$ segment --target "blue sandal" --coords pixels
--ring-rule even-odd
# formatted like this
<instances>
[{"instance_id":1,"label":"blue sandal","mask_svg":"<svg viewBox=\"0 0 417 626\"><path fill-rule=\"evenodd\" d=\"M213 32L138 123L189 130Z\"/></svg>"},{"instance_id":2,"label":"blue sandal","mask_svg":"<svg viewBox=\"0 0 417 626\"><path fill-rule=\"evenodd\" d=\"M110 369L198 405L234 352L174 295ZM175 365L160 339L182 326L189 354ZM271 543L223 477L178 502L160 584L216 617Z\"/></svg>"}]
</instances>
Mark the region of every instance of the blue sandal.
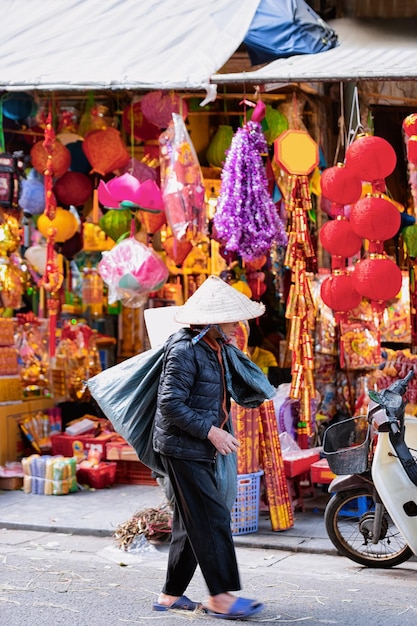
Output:
<instances>
[{"instance_id":1,"label":"blue sandal","mask_svg":"<svg viewBox=\"0 0 417 626\"><path fill-rule=\"evenodd\" d=\"M153 602L152 610L157 611L179 610L196 611L203 606L199 603L194 602L184 595L170 605L169 606L163 605L157 602Z\"/></svg>"},{"instance_id":2,"label":"blue sandal","mask_svg":"<svg viewBox=\"0 0 417 626\"><path fill-rule=\"evenodd\" d=\"M237 598L235 602L230 609L228 613L217 613L210 610L206 608L206 613L212 617L223 619L237 620L242 619L246 619L250 617L261 611L264 607L264 605L258 601L244 598Z\"/></svg>"}]
</instances>

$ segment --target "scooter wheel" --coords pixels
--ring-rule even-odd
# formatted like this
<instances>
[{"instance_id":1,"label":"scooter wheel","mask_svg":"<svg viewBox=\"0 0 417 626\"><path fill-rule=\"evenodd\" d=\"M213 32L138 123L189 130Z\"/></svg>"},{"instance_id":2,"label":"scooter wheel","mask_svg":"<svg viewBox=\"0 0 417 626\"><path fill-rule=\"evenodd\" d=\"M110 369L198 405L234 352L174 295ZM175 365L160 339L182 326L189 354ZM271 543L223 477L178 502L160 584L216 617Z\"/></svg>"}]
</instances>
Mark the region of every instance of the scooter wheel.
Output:
<instances>
[{"instance_id":1,"label":"scooter wheel","mask_svg":"<svg viewBox=\"0 0 417 626\"><path fill-rule=\"evenodd\" d=\"M359 564L372 568L390 568L406 561L412 557L413 553L398 530L386 511L384 511L377 542L373 543L372 539L375 504L373 497L366 489L342 492L331 497L325 511L325 523L328 536L340 554Z\"/></svg>"}]
</instances>

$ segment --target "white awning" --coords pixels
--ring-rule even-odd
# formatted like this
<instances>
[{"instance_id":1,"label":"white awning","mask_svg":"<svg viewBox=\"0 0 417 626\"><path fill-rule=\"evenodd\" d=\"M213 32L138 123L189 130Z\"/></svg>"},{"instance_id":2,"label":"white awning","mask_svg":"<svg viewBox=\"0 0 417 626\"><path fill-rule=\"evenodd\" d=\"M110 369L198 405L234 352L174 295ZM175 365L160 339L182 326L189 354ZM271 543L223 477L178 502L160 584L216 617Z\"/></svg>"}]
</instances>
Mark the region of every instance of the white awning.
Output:
<instances>
[{"instance_id":1,"label":"white awning","mask_svg":"<svg viewBox=\"0 0 417 626\"><path fill-rule=\"evenodd\" d=\"M136 90L165 89L205 89L209 83L211 76L221 68L242 42L259 4L258 0L213 0L1 0L0 73L0 89L11 91L40 90L131 89Z\"/></svg>"},{"instance_id":2,"label":"white awning","mask_svg":"<svg viewBox=\"0 0 417 626\"><path fill-rule=\"evenodd\" d=\"M417 78L417 19L352 19L344 18L336 20L329 20L328 23L338 34L340 45L327 51L315 54L299 55L288 58L276 60L254 71L214 75L211 81L217 84L244 83L258 85L270 83L372 80L413 80Z\"/></svg>"}]
</instances>

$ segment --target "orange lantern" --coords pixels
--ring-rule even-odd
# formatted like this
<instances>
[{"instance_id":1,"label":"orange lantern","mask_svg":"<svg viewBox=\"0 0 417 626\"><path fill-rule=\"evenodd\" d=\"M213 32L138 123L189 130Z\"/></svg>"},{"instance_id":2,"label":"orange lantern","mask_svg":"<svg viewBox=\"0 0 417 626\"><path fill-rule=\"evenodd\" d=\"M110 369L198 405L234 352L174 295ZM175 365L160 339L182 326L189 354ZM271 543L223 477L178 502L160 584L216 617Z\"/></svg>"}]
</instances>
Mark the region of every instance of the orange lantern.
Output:
<instances>
[{"instance_id":1,"label":"orange lantern","mask_svg":"<svg viewBox=\"0 0 417 626\"><path fill-rule=\"evenodd\" d=\"M92 167L92 172L103 176L127 165L130 157L126 147L121 138L120 132L113 128L109 127L101 130L93 130L87 133L82 144L82 149L86 156Z\"/></svg>"},{"instance_id":2,"label":"orange lantern","mask_svg":"<svg viewBox=\"0 0 417 626\"><path fill-rule=\"evenodd\" d=\"M44 214L40 215L37 222L37 228L42 235L46 238L50 237L53 231L56 231L54 239L58 242L64 242L71 238L78 231L78 222L75 216L70 211L66 210L61 207L57 207L55 213L54 219L50 219Z\"/></svg>"},{"instance_id":3,"label":"orange lantern","mask_svg":"<svg viewBox=\"0 0 417 626\"><path fill-rule=\"evenodd\" d=\"M168 255L174 262L178 266L182 265L188 255L192 251L193 245L188 241L179 242L172 234L166 239L162 245L165 251Z\"/></svg>"},{"instance_id":4,"label":"orange lantern","mask_svg":"<svg viewBox=\"0 0 417 626\"><path fill-rule=\"evenodd\" d=\"M148 235L152 235L162 228L167 222L166 218L165 211L162 210L156 213L145 211L139 210L136 214L141 223L145 226L146 232Z\"/></svg>"},{"instance_id":5,"label":"orange lantern","mask_svg":"<svg viewBox=\"0 0 417 626\"><path fill-rule=\"evenodd\" d=\"M33 145L30 152L32 165L40 174L49 174L55 177L61 176L69 169L71 162L71 153L66 147L58 141L55 140L52 145L49 154L41 140Z\"/></svg>"},{"instance_id":6,"label":"orange lantern","mask_svg":"<svg viewBox=\"0 0 417 626\"><path fill-rule=\"evenodd\" d=\"M306 176L312 172L319 163L319 156L318 145L314 140L307 132L300 130L288 130L281 134L274 142L274 160L288 173L292 175L302 176Z\"/></svg>"}]
</instances>

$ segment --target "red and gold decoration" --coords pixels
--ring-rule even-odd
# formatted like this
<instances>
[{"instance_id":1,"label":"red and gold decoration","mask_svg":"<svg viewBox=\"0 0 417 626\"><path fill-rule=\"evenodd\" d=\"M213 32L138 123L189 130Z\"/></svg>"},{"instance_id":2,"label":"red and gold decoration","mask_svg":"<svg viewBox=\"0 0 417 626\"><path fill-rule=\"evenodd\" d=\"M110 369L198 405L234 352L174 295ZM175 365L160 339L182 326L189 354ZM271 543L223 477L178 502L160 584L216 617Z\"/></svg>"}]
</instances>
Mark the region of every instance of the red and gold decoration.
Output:
<instances>
[{"instance_id":1,"label":"red and gold decoration","mask_svg":"<svg viewBox=\"0 0 417 626\"><path fill-rule=\"evenodd\" d=\"M309 436L312 430L311 408L315 393L313 372L314 368L313 345L311 333L314 327L315 308L309 279L306 272L307 261L316 258L309 232L307 216L312 207L309 186L308 176L315 168L319 161L318 146L307 132L296 130L287 130L275 142L275 160L289 175L288 195L286 201L289 218L289 239L284 264L291 269L291 285L286 308L286 318L290 320L290 328L288 338L288 348L292 353L292 362L291 367L292 379L289 397L300 401L300 428L306 429Z\"/></svg>"},{"instance_id":2,"label":"red and gold decoration","mask_svg":"<svg viewBox=\"0 0 417 626\"><path fill-rule=\"evenodd\" d=\"M260 449L262 464L264 470L265 486L269 509L271 522L271 527L273 531L280 531L290 529L294 524L294 520L291 500L286 479L284 466L279 437L276 424L276 416L274 406L272 401L266 401L259 408Z\"/></svg>"},{"instance_id":3,"label":"red and gold decoration","mask_svg":"<svg viewBox=\"0 0 417 626\"><path fill-rule=\"evenodd\" d=\"M410 283L411 317L412 339L413 346L417 344L417 223L406 227L402 232L403 239L407 253L409 270ZM408 179L410 191L413 203L412 211L412 215L417 216L417 113L414 113L404 118L402 126L404 132L407 152L408 166Z\"/></svg>"}]
</instances>

